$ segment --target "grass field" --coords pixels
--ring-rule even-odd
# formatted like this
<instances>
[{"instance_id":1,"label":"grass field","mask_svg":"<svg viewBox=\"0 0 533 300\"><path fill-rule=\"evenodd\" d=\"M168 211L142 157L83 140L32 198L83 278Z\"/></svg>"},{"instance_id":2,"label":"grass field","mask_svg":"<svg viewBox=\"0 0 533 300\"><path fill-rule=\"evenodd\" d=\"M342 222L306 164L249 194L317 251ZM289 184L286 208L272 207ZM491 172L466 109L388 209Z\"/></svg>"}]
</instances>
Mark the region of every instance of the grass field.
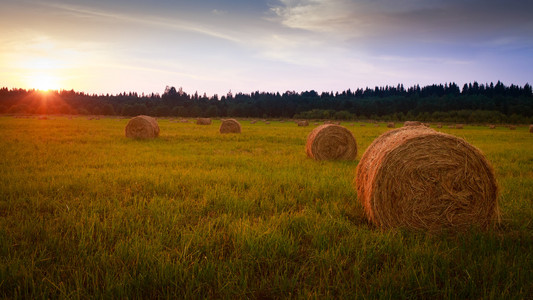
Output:
<instances>
[{"instance_id":1,"label":"grass field","mask_svg":"<svg viewBox=\"0 0 533 300\"><path fill-rule=\"evenodd\" d=\"M485 127L466 126L464 130L448 129L441 130L461 137L482 150L494 167L501 190L500 203L502 222L497 228L486 232L428 234L401 230L382 231L367 223L352 184L357 162L372 140L387 130L383 124L379 127L343 124L355 134L359 150L356 162L318 162L307 158L304 151L306 136L314 126L298 127L292 122L264 124L242 121L242 134L218 134L219 120L208 126L159 120L161 134L158 139L145 141L126 139L123 134L127 119L54 118L49 120L21 119L0 116L0 298L156 298L283 298L287 297L348 298L527 298L533 294L533 137L524 126L512 131L503 127L492 130Z\"/></svg>"}]
</instances>

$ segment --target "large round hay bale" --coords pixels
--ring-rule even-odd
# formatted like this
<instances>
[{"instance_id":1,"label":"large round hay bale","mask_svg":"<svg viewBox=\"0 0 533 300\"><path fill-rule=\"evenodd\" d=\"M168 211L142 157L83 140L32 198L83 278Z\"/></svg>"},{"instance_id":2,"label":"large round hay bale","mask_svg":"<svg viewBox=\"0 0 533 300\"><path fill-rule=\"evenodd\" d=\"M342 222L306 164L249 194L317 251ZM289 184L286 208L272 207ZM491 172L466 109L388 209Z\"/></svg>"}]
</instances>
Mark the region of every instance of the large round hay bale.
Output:
<instances>
[{"instance_id":1,"label":"large round hay bale","mask_svg":"<svg viewBox=\"0 0 533 300\"><path fill-rule=\"evenodd\" d=\"M309 157L318 160L355 160L357 153L357 148L356 141L352 133L346 128L342 126L333 124L326 124L317 127L311 131L307 138L306 148L306 152Z\"/></svg>"},{"instance_id":2,"label":"large round hay bale","mask_svg":"<svg viewBox=\"0 0 533 300\"><path fill-rule=\"evenodd\" d=\"M533 133L533 125L529 125L529 132L532 133Z\"/></svg>"},{"instance_id":3,"label":"large round hay bale","mask_svg":"<svg viewBox=\"0 0 533 300\"><path fill-rule=\"evenodd\" d=\"M387 125L388 128L395 128L395 123L393 122L389 122Z\"/></svg>"},{"instance_id":4,"label":"large round hay bale","mask_svg":"<svg viewBox=\"0 0 533 300\"><path fill-rule=\"evenodd\" d=\"M222 133L241 133L241 126L239 122L237 120L233 119L225 119L227 120L222 120L222 123L219 130L221 134Z\"/></svg>"},{"instance_id":5,"label":"large round hay bale","mask_svg":"<svg viewBox=\"0 0 533 300\"><path fill-rule=\"evenodd\" d=\"M139 116L132 118L128 123L125 128L125 136L129 138L138 138L143 139L154 138L158 137L160 130L157 121L153 118L149 116L143 115L139 115Z\"/></svg>"},{"instance_id":6,"label":"large round hay bale","mask_svg":"<svg viewBox=\"0 0 533 300\"><path fill-rule=\"evenodd\" d=\"M421 125L421 122L417 121L405 121L404 124L404 126L417 126Z\"/></svg>"},{"instance_id":7,"label":"large round hay bale","mask_svg":"<svg viewBox=\"0 0 533 300\"><path fill-rule=\"evenodd\" d=\"M363 204L367 218L377 226L383 228L400 227L433 231L444 229L465 229L471 226L486 228L495 223L499 218L497 201L498 189L493 169L480 151L462 139L421 126L405 127L389 131L377 138L366 150L359 163L355 182L359 201Z\"/></svg>"},{"instance_id":8,"label":"large round hay bale","mask_svg":"<svg viewBox=\"0 0 533 300\"><path fill-rule=\"evenodd\" d=\"M303 127L308 126L309 126L309 122L306 120L302 120L304 121L297 121L297 125L300 126L305 126Z\"/></svg>"},{"instance_id":9,"label":"large round hay bale","mask_svg":"<svg viewBox=\"0 0 533 300\"><path fill-rule=\"evenodd\" d=\"M212 122L211 118L198 118L196 124L199 125L211 125Z\"/></svg>"}]
</instances>

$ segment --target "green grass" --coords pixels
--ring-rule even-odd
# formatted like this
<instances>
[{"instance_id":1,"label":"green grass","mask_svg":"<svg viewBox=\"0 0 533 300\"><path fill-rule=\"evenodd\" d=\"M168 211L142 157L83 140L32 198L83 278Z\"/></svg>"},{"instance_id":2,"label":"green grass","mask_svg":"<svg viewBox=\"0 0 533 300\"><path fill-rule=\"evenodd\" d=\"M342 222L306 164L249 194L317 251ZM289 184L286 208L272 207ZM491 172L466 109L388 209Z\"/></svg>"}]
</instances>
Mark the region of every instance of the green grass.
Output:
<instances>
[{"instance_id":1,"label":"green grass","mask_svg":"<svg viewBox=\"0 0 533 300\"><path fill-rule=\"evenodd\" d=\"M84 118L43 120L0 117L0 298L175 298L470 298L525 298L533 293L533 137L524 126L512 131L502 127L492 130L482 127L467 126L463 130L441 129L462 137L482 150L494 166L501 189L502 224L489 232L444 233L435 235L398 230L382 231L367 223L352 184L357 162L317 162L307 158L304 149L306 136L313 127L298 127L292 122L271 124L242 122L242 134L218 134L219 120L208 126L158 120L162 133L158 139L145 141L126 139L123 134L127 119L88 120ZM359 148L358 159L373 140L387 128L345 124L355 135Z\"/></svg>"}]
</instances>

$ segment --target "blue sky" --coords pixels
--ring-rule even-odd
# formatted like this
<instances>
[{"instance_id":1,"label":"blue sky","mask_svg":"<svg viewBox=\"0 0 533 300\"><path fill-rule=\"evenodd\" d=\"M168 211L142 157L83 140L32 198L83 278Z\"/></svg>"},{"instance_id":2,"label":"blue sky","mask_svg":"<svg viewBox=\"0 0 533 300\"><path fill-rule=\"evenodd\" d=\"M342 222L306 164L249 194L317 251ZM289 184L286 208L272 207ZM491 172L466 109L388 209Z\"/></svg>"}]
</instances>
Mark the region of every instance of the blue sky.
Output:
<instances>
[{"instance_id":1,"label":"blue sky","mask_svg":"<svg viewBox=\"0 0 533 300\"><path fill-rule=\"evenodd\" d=\"M533 83L533 1L501 0L299 0L139 1L30 1L2 0L0 15L0 86L28 88L74 89L91 93L118 93L126 91L162 93L166 85L181 87L188 93L224 94L228 92L277 91L295 90L337 91L402 83L407 86L451 82L462 83L477 81L481 83L501 81L507 84Z\"/></svg>"}]
</instances>

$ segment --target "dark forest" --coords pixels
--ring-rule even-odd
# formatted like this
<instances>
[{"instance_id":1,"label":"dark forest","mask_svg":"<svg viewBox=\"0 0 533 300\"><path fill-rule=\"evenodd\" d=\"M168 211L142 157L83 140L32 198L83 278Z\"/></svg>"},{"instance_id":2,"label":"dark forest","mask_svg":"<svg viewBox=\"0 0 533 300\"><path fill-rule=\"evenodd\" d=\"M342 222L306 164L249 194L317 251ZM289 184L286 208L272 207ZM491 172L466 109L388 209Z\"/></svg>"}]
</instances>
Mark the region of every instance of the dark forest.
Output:
<instances>
[{"instance_id":1,"label":"dark forest","mask_svg":"<svg viewBox=\"0 0 533 300\"><path fill-rule=\"evenodd\" d=\"M0 114L29 114L110 115L131 116L143 114L161 117L224 117L324 119L350 120L365 119L392 121L414 120L427 121L480 123L484 122L499 123L533 123L533 95L531 85L518 86L513 84L508 86L500 82L487 84L473 83L465 84L461 89L456 83L437 84L421 87L417 85L406 88L402 85L350 90L318 93L314 90L301 92L288 91L283 93L255 92L248 94L243 93L207 96L196 93L190 94L169 85L162 94L139 94L131 92L127 93L98 95L66 90L43 92L36 90L0 88Z\"/></svg>"}]
</instances>

